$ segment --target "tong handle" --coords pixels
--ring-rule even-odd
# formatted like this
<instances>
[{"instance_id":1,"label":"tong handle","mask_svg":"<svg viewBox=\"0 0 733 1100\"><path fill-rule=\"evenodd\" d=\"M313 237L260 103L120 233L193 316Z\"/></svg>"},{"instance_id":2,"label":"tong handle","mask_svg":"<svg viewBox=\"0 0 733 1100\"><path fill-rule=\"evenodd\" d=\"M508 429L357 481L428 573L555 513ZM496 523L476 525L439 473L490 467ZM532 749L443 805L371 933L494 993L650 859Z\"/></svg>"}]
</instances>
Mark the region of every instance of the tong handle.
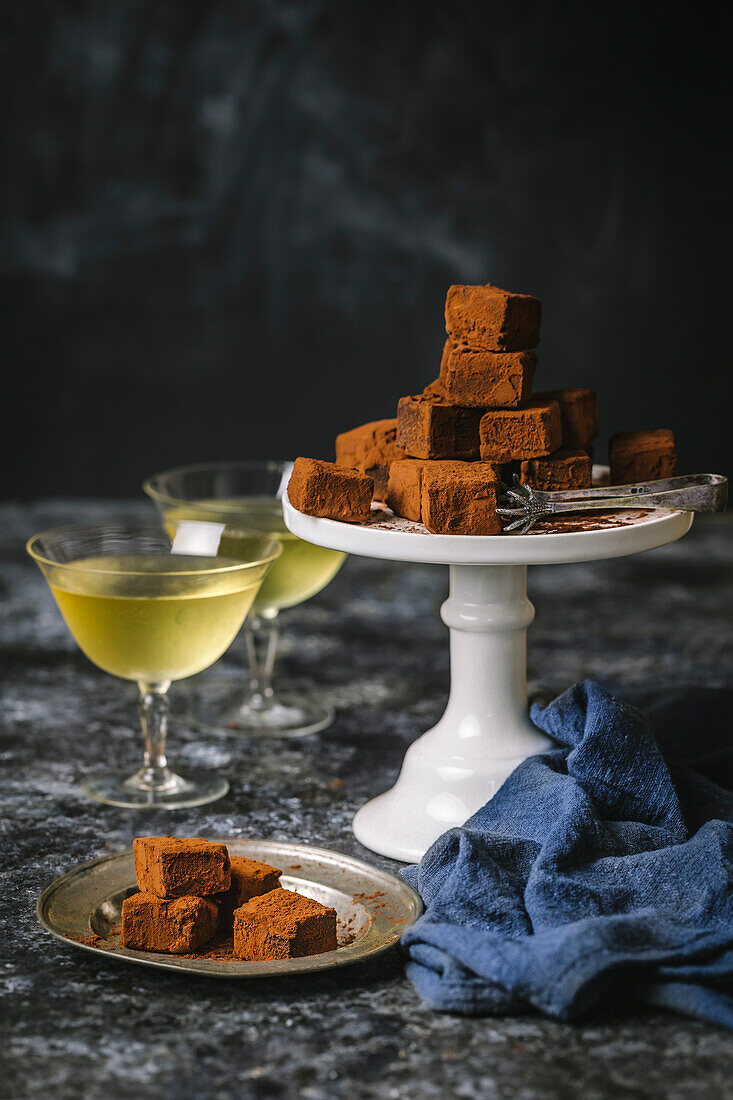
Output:
<instances>
[{"instance_id":1,"label":"tong handle","mask_svg":"<svg viewBox=\"0 0 733 1100\"><path fill-rule=\"evenodd\" d=\"M724 476L715 474L699 474L628 485L550 493L533 492L534 499L550 513L577 511L654 507L696 512L721 512L726 508L728 481Z\"/></svg>"}]
</instances>

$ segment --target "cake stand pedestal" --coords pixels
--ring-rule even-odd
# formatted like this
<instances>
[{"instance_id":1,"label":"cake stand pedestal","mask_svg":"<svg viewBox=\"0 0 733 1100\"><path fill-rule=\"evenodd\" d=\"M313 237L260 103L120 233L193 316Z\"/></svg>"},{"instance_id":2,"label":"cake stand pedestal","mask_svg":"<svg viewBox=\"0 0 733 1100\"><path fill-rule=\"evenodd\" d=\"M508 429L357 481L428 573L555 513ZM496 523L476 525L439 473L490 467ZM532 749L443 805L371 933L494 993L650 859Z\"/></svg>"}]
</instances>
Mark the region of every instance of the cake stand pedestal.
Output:
<instances>
[{"instance_id":1,"label":"cake stand pedestal","mask_svg":"<svg viewBox=\"0 0 733 1100\"><path fill-rule=\"evenodd\" d=\"M608 520L617 525L586 530L561 529L557 533L489 536L431 536L422 525L399 519L386 509L375 509L370 524L358 525L311 517L295 510L284 498L285 523L293 534L318 545L378 559L449 565L451 591L440 612L450 631L451 688L446 710L437 725L417 739L407 751L398 780L391 789L366 803L353 818L353 834L372 851L406 862L416 862L442 832L463 823L493 795L516 766L528 756L543 751L551 742L528 721L526 688L526 631L535 614L526 594L527 565L570 563L623 556L658 547L685 535L692 523L691 512L619 513Z\"/></svg>"}]
</instances>

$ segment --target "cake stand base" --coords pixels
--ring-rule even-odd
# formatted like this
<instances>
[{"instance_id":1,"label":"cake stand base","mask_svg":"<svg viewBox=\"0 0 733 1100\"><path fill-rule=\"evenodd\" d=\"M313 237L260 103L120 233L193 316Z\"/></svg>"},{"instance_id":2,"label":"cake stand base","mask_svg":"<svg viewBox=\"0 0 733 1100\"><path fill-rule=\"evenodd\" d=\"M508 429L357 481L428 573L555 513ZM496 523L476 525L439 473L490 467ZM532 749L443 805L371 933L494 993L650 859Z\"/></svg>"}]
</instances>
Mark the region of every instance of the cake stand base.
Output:
<instances>
[{"instance_id":1,"label":"cake stand base","mask_svg":"<svg viewBox=\"0 0 733 1100\"><path fill-rule=\"evenodd\" d=\"M450 565L450 595L441 608L441 616L450 630L451 686L447 708L439 723L409 746L395 787L362 806L352 821L356 839L372 850L402 861L416 861L443 831L464 822L491 797L523 759L547 748L551 742L531 725L527 716L526 680L526 630L534 617L534 610L526 595L526 565Z\"/></svg>"}]
</instances>

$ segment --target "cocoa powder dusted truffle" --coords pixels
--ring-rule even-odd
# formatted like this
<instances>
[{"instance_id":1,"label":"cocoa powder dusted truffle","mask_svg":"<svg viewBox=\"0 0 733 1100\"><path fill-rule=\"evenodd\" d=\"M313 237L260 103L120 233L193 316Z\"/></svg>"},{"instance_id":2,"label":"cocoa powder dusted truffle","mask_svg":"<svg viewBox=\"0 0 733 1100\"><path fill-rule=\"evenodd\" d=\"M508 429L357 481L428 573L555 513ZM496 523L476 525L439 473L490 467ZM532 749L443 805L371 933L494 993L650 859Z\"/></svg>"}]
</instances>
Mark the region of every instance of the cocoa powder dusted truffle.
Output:
<instances>
[{"instance_id":1,"label":"cocoa powder dusted truffle","mask_svg":"<svg viewBox=\"0 0 733 1100\"><path fill-rule=\"evenodd\" d=\"M398 515L416 522L425 522L423 503L423 474L430 470L431 484L439 485L441 489L452 484L452 479L461 480L471 475L484 481L499 482L501 475L501 466L480 462L468 462L457 460L433 460L405 459L393 464L391 468L387 504ZM434 510L429 517L429 522L433 522Z\"/></svg>"},{"instance_id":2,"label":"cocoa powder dusted truffle","mask_svg":"<svg viewBox=\"0 0 733 1100\"><path fill-rule=\"evenodd\" d=\"M127 898L123 901L121 942L124 947L138 950L184 954L194 951L213 937L217 929L218 919L218 906L206 897L182 896L164 900L152 893L140 892Z\"/></svg>"},{"instance_id":3,"label":"cocoa powder dusted truffle","mask_svg":"<svg viewBox=\"0 0 733 1100\"><path fill-rule=\"evenodd\" d=\"M422 392L422 396L430 398L434 398L445 399L445 389L443 383L440 378L437 378L424 387Z\"/></svg>"},{"instance_id":4,"label":"cocoa powder dusted truffle","mask_svg":"<svg viewBox=\"0 0 733 1100\"><path fill-rule=\"evenodd\" d=\"M181 839L165 836L136 838L133 843L135 872L139 889L144 893L150 893L162 898L172 898L188 895L208 896L228 890L230 885L230 861L226 847L222 844L210 842L202 838Z\"/></svg>"},{"instance_id":5,"label":"cocoa powder dusted truffle","mask_svg":"<svg viewBox=\"0 0 733 1100\"><path fill-rule=\"evenodd\" d=\"M295 461L287 492L291 505L299 511L310 515L351 522L366 522L370 516L373 491L373 480L365 474L327 462L309 458L299 457Z\"/></svg>"},{"instance_id":6,"label":"cocoa powder dusted truffle","mask_svg":"<svg viewBox=\"0 0 733 1100\"><path fill-rule=\"evenodd\" d=\"M630 484L635 482L664 479L677 476L677 456L673 432L667 428L655 430L631 431L617 433L610 438L610 475L612 484Z\"/></svg>"},{"instance_id":7,"label":"cocoa powder dusted truffle","mask_svg":"<svg viewBox=\"0 0 733 1100\"><path fill-rule=\"evenodd\" d=\"M479 458L478 424L483 410L461 407L439 398L416 395L404 397L399 401L397 417L397 443L407 456L426 459L450 458L455 459Z\"/></svg>"},{"instance_id":8,"label":"cocoa powder dusted truffle","mask_svg":"<svg viewBox=\"0 0 733 1100\"><path fill-rule=\"evenodd\" d=\"M403 457L403 452L397 448L395 440L396 434L396 418L368 422L338 435L336 441L336 463L340 466L356 469L372 477L374 484L374 499L384 501L386 497L389 467L394 460Z\"/></svg>"},{"instance_id":9,"label":"cocoa powder dusted truffle","mask_svg":"<svg viewBox=\"0 0 733 1100\"><path fill-rule=\"evenodd\" d=\"M429 531L436 534L473 535L492 535L501 533L502 527L496 512L499 488L496 468L487 463L441 462L428 462L423 465L421 483L421 503L422 521Z\"/></svg>"},{"instance_id":10,"label":"cocoa powder dusted truffle","mask_svg":"<svg viewBox=\"0 0 733 1100\"><path fill-rule=\"evenodd\" d=\"M222 932L231 932L233 927L233 914L240 906L254 897L270 892L278 887L282 871L268 864L242 857L231 857L231 884L229 890L218 898L220 919L218 928Z\"/></svg>"},{"instance_id":11,"label":"cocoa powder dusted truffle","mask_svg":"<svg viewBox=\"0 0 733 1100\"><path fill-rule=\"evenodd\" d=\"M516 406L530 397L537 357L533 351L497 352L473 349L460 345L450 347L445 368L441 373L440 384L447 400L465 406L484 408Z\"/></svg>"},{"instance_id":12,"label":"cocoa powder dusted truffle","mask_svg":"<svg viewBox=\"0 0 733 1100\"><path fill-rule=\"evenodd\" d=\"M268 893L254 898L237 909L234 914L234 954L241 959L260 961L295 958L335 950L337 946L336 929L336 910L291 891L278 888Z\"/></svg>"},{"instance_id":13,"label":"cocoa powder dusted truffle","mask_svg":"<svg viewBox=\"0 0 733 1100\"><path fill-rule=\"evenodd\" d=\"M421 522L421 493L422 471L425 461L418 459L402 459L393 463L390 468L387 496L387 504L395 514L416 522Z\"/></svg>"},{"instance_id":14,"label":"cocoa powder dusted truffle","mask_svg":"<svg viewBox=\"0 0 733 1100\"><path fill-rule=\"evenodd\" d=\"M547 455L560 448L562 437L560 406L555 402L547 402L534 398L519 408L491 410L485 413L481 420L479 429L481 458L490 462L501 463Z\"/></svg>"},{"instance_id":15,"label":"cocoa powder dusted truffle","mask_svg":"<svg viewBox=\"0 0 733 1100\"><path fill-rule=\"evenodd\" d=\"M515 294L501 289L491 284L482 286L462 285L451 286L447 293L445 310L446 330L453 343L461 343L473 348L495 351L519 351L533 348L538 344L541 319L541 304L537 298L524 294Z\"/></svg>"},{"instance_id":16,"label":"cocoa powder dusted truffle","mask_svg":"<svg viewBox=\"0 0 733 1100\"><path fill-rule=\"evenodd\" d=\"M583 449L575 450L559 450L548 456L525 460L521 462L520 479L522 483L541 491L557 491L591 487L592 464L589 456Z\"/></svg>"},{"instance_id":17,"label":"cocoa powder dusted truffle","mask_svg":"<svg viewBox=\"0 0 733 1100\"><path fill-rule=\"evenodd\" d=\"M536 400L555 401L560 405L562 426L562 447L568 449L584 449L589 446L598 433L598 415L597 396L594 390L585 388L564 388L535 394Z\"/></svg>"},{"instance_id":18,"label":"cocoa powder dusted truffle","mask_svg":"<svg viewBox=\"0 0 733 1100\"><path fill-rule=\"evenodd\" d=\"M368 468L382 463L387 464L402 456L396 446L396 418L391 418L366 423L339 434L336 439L336 462L339 466L357 469L365 473Z\"/></svg>"}]
</instances>

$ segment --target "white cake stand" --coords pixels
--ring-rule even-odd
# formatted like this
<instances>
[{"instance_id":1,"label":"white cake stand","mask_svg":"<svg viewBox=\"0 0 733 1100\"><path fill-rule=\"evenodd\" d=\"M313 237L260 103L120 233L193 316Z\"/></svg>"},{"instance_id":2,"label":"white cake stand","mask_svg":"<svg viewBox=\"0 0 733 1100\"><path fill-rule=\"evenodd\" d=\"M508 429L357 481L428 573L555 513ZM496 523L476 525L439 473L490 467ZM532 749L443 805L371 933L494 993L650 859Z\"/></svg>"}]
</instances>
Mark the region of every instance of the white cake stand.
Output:
<instances>
[{"instance_id":1,"label":"white cake stand","mask_svg":"<svg viewBox=\"0 0 733 1100\"><path fill-rule=\"evenodd\" d=\"M442 832L465 821L492 796L515 767L528 756L542 751L551 743L528 721L526 688L526 631L535 614L526 594L526 566L569 563L618 557L650 550L680 538L690 529L693 514L680 511L617 513L607 518L618 525L589 530L490 536L430 535L423 526L394 516L388 509L376 508L368 525L357 525L308 516L295 510L284 498L284 520L291 533L314 544L362 556L414 563L448 564L450 571L450 595L441 608L441 617L450 630L451 689L447 707L438 724L415 741L407 751L398 780L391 789L366 803L353 818L353 834L372 851L406 862L416 862Z\"/></svg>"}]
</instances>

